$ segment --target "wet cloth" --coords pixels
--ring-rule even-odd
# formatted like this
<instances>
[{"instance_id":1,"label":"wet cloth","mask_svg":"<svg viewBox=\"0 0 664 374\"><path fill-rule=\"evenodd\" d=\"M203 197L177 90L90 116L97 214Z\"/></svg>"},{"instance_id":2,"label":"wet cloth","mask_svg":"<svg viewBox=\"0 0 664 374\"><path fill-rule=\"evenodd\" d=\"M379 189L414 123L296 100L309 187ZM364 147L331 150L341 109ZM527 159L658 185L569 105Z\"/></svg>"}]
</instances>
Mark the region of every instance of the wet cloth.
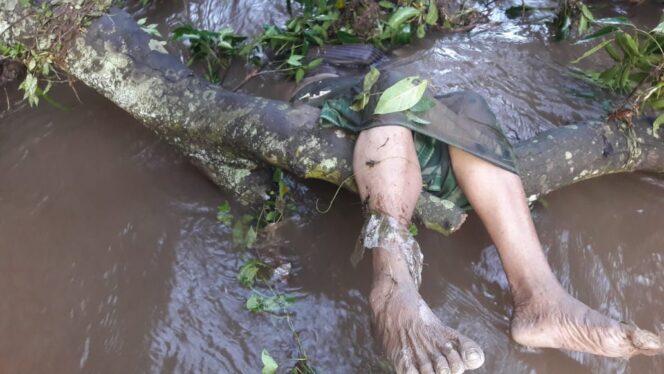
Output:
<instances>
[{"instance_id":1,"label":"wet cloth","mask_svg":"<svg viewBox=\"0 0 664 374\"><path fill-rule=\"evenodd\" d=\"M351 257L351 262L355 267L360 262L364 255L366 250L378 249L393 250L399 250L401 251L408 266L409 271L417 287L421 285L421 277L423 262L423 255L419 245L413 236L406 227L399 223L396 218L377 212L372 212L366 220Z\"/></svg>"},{"instance_id":2,"label":"wet cloth","mask_svg":"<svg viewBox=\"0 0 664 374\"><path fill-rule=\"evenodd\" d=\"M481 96L471 91L464 91L434 96L429 92L425 93L434 103L433 107L417 115L420 119L414 120L404 112L377 115L373 113L381 93L401 79L403 75L390 71L381 71L380 77L372 89L372 94L369 102L362 111L356 112L350 108L354 99L362 90L364 74L337 77L332 74L324 74L321 79L309 79L293 94L292 101L302 102L321 108L320 120L322 125L342 128L355 133L378 126L395 125L407 127L413 131L416 150L422 173L423 189L440 198L451 201L461 208L470 209L469 204L457 183L452 169L448 151L448 144L462 149L509 171L516 173L516 165L512 146L507 140L497 122L495 116Z\"/></svg>"}]
</instances>

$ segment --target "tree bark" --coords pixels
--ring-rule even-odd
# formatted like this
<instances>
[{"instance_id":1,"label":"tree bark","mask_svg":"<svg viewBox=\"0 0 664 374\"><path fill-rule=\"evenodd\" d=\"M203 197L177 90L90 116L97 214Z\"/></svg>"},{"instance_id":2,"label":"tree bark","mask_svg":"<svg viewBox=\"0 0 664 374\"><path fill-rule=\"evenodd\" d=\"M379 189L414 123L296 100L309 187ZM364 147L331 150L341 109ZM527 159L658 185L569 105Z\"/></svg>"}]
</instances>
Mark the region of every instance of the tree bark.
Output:
<instances>
[{"instance_id":1,"label":"tree bark","mask_svg":"<svg viewBox=\"0 0 664 374\"><path fill-rule=\"evenodd\" d=\"M323 129L318 124L318 109L304 105L292 105L284 102L233 93L203 80L188 69L174 56L164 53L125 11L114 9L93 22L89 27L71 40L60 68L94 89L128 112L157 134L193 159L209 177L223 189L234 191L245 202L264 197L268 178L264 168L268 165L280 167L300 177L320 179L355 190L352 178L352 154L354 137L338 129ZM596 121L562 127L545 132L534 138L516 145L519 171L530 199L578 181L607 174L637 170L664 172L664 147L658 136L645 124L626 125ZM447 234L456 231L466 219L466 213L452 203L423 192L417 206L416 215L428 228ZM0 42L8 43L23 40L29 36L30 21L0 6Z\"/></svg>"}]
</instances>

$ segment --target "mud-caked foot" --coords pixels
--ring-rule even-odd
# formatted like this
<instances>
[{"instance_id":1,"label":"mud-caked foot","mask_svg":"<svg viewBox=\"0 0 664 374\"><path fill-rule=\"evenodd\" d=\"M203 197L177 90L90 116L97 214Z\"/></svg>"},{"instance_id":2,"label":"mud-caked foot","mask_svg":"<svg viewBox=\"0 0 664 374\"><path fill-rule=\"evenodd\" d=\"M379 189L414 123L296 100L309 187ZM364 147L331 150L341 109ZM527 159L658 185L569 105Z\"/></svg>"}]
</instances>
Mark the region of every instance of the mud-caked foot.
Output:
<instances>
[{"instance_id":1,"label":"mud-caked foot","mask_svg":"<svg viewBox=\"0 0 664 374\"><path fill-rule=\"evenodd\" d=\"M389 359L398 373L447 374L457 374L480 367L484 361L484 354L479 345L470 339L443 325L420 296L413 282L403 278L399 281L389 277L385 277L374 281L370 302L372 311L372 322Z\"/></svg>"},{"instance_id":2,"label":"mud-caked foot","mask_svg":"<svg viewBox=\"0 0 664 374\"><path fill-rule=\"evenodd\" d=\"M650 332L609 318L592 309L563 291L557 291L540 297L532 297L520 300L515 300L515 307L511 325L511 333L514 340L523 345L531 347L556 348L589 353L603 356L628 358L639 354L652 355L663 354L663 347L661 338Z\"/></svg>"}]
</instances>

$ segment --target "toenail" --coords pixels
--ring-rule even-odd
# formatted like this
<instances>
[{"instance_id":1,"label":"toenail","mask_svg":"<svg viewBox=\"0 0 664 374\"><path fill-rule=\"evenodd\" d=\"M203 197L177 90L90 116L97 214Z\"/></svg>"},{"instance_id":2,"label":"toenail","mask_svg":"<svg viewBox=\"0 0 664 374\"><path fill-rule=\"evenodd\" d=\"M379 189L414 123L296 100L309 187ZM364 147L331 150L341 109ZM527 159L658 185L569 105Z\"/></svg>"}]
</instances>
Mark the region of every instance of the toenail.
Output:
<instances>
[{"instance_id":1,"label":"toenail","mask_svg":"<svg viewBox=\"0 0 664 374\"><path fill-rule=\"evenodd\" d=\"M443 346L444 348L449 349L453 349L453 344L450 342L446 342Z\"/></svg>"},{"instance_id":2,"label":"toenail","mask_svg":"<svg viewBox=\"0 0 664 374\"><path fill-rule=\"evenodd\" d=\"M481 359L482 357L481 351L477 349L473 349L466 351L464 355L467 362L468 361L477 361Z\"/></svg>"}]
</instances>

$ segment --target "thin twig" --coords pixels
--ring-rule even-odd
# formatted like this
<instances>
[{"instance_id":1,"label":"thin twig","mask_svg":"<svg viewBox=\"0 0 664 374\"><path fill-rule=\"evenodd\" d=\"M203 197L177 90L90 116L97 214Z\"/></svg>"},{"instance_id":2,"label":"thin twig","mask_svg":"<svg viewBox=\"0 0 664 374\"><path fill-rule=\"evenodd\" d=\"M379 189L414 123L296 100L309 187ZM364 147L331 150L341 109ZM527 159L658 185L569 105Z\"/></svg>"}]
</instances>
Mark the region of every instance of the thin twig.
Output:
<instances>
[{"instance_id":1,"label":"thin twig","mask_svg":"<svg viewBox=\"0 0 664 374\"><path fill-rule=\"evenodd\" d=\"M341 189L351 178L355 177L357 173L353 173L353 174L346 178L340 183L335 192L327 208L321 211L318 205L320 199L316 199L316 209L319 213L324 214L328 213L331 209L333 204L337 197ZM402 159L408 161L406 162L411 162L411 160L405 157L401 156L394 156L392 157L388 157L381 160L376 161L372 160L367 161L367 166L371 168L380 163L392 159Z\"/></svg>"},{"instance_id":2,"label":"thin twig","mask_svg":"<svg viewBox=\"0 0 664 374\"><path fill-rule=\"evenodd\" d=\"M12 23L8 25L8 27L0 32L0 36L5 32L11 29L19 23L27 18L31 15L30 13L26 13L26 14L18 19ZM4 13L6 12L2 12L0 13Z\"/></svg>"},{"instance_id":3,"label":"thin twig","mask_svg":"<svg viewBox=\"0 0 664 374\"><path fill-rule=\"evenodd\" d=\"M7 111L9 111L11 110L11 106L9 96L6 87L3 86L4 91L5 93L7 105Z\"/></svg>"},{"instance_id":4,"label":"thin twig","mask_svg":"<svg viewBox=\"0 0 664 374\"><path fill-rule=\"evenodd\" d=\"M271 70L262 71L262 69L264 69L266 65L262 65L259 69L253 71L246 76L236 87L231 90L235 92L241 88L252 79L256 77L264 74L284 72L293 70L295 68L290 68Z\"/></svg>"},{"instance_id":5,"label":"thin twig","mask_svg":"<svg viewBox=\"0 0 664 374\"><path fill-rule=\"evenodd\" d=\"M83 104L83 102L78 93L74 85L74 82L70 75L69 77L68 75L68 83L74 94L80 104Z\"/></svg>"},{"instance_id":6,"label":"thin twig","mask_svg":"<svg viewBox=\"0 0 664 374\"><path fill-rule=\"evenodd\" d=\"M341 189L347 181L348 181L356 175L352 174L341 182L335 192L327 208L323 210L320 209L318 205L320 199L316 199L316 209L319 213L324 214L328 213L331 209Z\"/></svg>"}]
</instances>

